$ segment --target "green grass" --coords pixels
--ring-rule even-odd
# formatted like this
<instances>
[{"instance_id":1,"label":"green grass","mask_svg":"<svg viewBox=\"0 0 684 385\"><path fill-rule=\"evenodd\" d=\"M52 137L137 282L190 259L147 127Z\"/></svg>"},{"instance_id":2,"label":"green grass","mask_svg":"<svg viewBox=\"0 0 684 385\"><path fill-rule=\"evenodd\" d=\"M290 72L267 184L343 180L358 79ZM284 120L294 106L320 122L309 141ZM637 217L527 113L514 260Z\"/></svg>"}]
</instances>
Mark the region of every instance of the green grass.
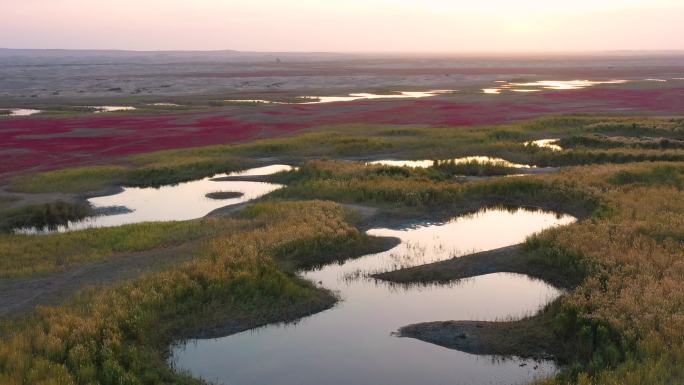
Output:
<instances>
[{"instance_id":1,"label":"green grass","mask_svg":"<svg viewBox=\"0 0 684 385\"><path fill-rule=\"evenodd\" d=\"M651 137L615 136L611 136L596 134L591 134L587 135L575 135L560 139L560 145L564 148L632 148L655 149L679 149L684 148L684 142L677 139L657 137Z\"/></svg>"},{"instance_id":2,"label":"green grass","mask_svg":"<svg viewBox=\"0 0 684 385\"><path fill-rule=\"evenodd\" d=\"M16 191L31 193L56 192L63 193L76 193L101 190L107 187L121 183L125 180L126 169L119 166L98 166L94 167L86 167L72 168L29 175L15 178L12 183L12 189Z\"/></svg>"},{"instance_id":3,"label":"green grass","mask_svg":"<svg viewBox=\"0 0 684 385\"><path fill-rule=\"evenodd\" d=\"M74 267L80 264L106 259L118 255L168 247L216 235L222 232L238 230L245 225L241 222L227 219L205 219L190 221L131 224L116 227L89 229L65 233L58 233L43 235L0 235L0 277L13 277L54 272Z\"/></svg>"},{"instance_id":4,"label":"green grass","mask_svg":"<svg viewBox=\"0 0 684 385\"><path fill-rule=\"evenodd\" d=\"M547 207L562 207L575 212L582 213L591 212L599 205L595 196L583 190L574 183L558 180L550 183L542 177L531 176L511 178L500 178L468 183L456 183L430 169L414 169L379 166L366 166L357 162L333 161L312 161L307 163L298 170L287 173L279 177L279 181L289 183L288 188L276 191L270 196L289 199L326 199L340 202L373 204L388 207L411 207L429 210L445 210L467 206L498 204L525 205L543 205Z\"/></svg>"},{"instance_id":5,"label":"green grass","mask_svg":"<svg viewBox=\"0 0 684 385\"><path fill-rule=\"evenodd\" d=\"M180 157L164 153L155 153L131 158L129 166L99 166L72 168L16 177L12 182L11 189L18 192L37 193L76 193L99 192L108 188L120 185L140 187L152 187L188 181L225 172L229 172L243 169L251 165L248 161L232 157L218 156L214 158L202 157Z\"/></svg>"},{"instance_id":6,"label":"green grass","mask_svg":"<svg viewBox=\"0 0 684 385\"><path fill-rule=\"evenodd\" d=\"M665 166L657 166L647 170L631 171L620 171L610 178L611 183L619 185L626 185L631 184L672 186L681 189L684 185L684 168L680 165L676 166L672 165L667 165Z\"/></svg>"},{"instance_id":7,"label":"green grass","mask_svg":"<svg viewBox=\"0 0 684 385\"><path fill-rule=\"evenodd\" d=\"M450 161L438 162L432 167L442 173L449 175L482 176L497 176L517 174L521 170L507 166L505 162L501 161L495 162L482 162L475 160L462 163L456 163L452 160Z\"/></svg>"}]
</instances>

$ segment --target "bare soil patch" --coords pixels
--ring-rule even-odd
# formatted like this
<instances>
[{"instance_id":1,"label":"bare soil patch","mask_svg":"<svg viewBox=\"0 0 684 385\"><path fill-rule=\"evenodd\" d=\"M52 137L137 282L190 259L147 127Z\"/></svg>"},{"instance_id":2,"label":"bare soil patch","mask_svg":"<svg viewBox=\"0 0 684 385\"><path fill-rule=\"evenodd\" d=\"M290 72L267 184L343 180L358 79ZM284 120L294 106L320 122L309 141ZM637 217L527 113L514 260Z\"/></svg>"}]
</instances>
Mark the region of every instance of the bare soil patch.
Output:
<instances>
[{"instance_id":1,"label":"bare soil patch","mask_svg":"<svg viewBox=\"0 0 684 385\"><path fill-rule=\"evenodd\" d=\"M67 271L36 277L4 279L0 279L0 318L12 318L28 314L37 306L52 305L57 305L70 298L79 291L89 287L99 287L135 279L146 273L158 271L191 259L198 244L194 242L170 248L130 254L111 258L107 260L78 266Z\"/></svg>"}]
</instances>

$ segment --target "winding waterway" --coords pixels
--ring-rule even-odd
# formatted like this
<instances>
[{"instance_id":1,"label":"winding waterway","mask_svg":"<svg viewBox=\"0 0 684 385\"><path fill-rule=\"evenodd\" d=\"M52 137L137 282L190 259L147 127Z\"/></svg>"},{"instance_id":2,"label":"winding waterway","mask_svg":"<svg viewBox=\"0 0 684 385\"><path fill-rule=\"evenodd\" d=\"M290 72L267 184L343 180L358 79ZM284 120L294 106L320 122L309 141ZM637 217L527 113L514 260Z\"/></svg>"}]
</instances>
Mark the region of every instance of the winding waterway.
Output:
<instances>
[{"instance_id":1,"label":"winding waterway","mask_svg":"<svg viewBox=\"0 0 684 385\"><path fill-rule=\"evenodd\" d=\"M399 338L392 335L398 328L412 323L445 320L502 320L534 314L540 307L559 296L561 291L541 281L517 274L501 273L485 275L447 285L399 286L371 278L370 274L433 262L475 252L498 248L522 242L527 236L544 229L573 222L574 217L539 211L489 209L438 223L416 223L400 229L379 228L367 231L370 235L398 237L402 243L389 251L368 255L339 264L333 263L319 269L301 272L301 276L337 293L342 300L335 307L289 324L274 324L221 338L193 340L172 347L171 365L201 378L230 385L250 385L276 383L285 385L344 384L368 385L493 384L517 384L553 375L557 370L554 362L472 355L407 338Z\"/></svg>"}]
</instances>

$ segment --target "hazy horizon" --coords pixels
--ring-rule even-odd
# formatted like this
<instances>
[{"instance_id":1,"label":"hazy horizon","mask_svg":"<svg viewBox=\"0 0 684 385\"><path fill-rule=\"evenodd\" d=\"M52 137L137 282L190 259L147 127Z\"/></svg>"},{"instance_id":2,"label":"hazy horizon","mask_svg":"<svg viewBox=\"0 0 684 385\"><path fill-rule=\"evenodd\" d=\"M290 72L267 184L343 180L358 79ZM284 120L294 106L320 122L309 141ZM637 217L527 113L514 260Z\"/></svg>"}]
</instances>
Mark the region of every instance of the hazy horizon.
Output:
<instances>
[{"instance_id":1,"label":"hazy horizon","mask_svg":"<svg viewBox=\"0 0 684 385\"><path fill-rule=\"evenodd\" d=\"M191 2L176 0L121 1L51 0L25 0L4 4L0 19L0 46L12 49L93 49L147 51L197 51L234 50L244 52L295 52L419 54L584 53L633 51L684 51L684 22L684 3L674 0L576 0L572 2L529 0L514 1L498 0L477 3L461 0L331 0L324 2L309 0L292 1L278 0L245 1L241 0L198 0Z\"/></svg>"},{"instance_id":2,"label":"hazy horizon","mask_svg":"<svg viewBox=\"0 0 684 385\"><path fill-rule=\"evenodd\" d=\"M401 51L314 51L292 50L269 51L265 50L237 50L229 48L205 49L123 49L100 47L102 48L81 48L37 47L33 48L0 46L0 50L17 51L45 51L120 52L143 53L171 53L175 52L184 53L227 53L250 54L304 54L377 55L434 56L438 55L451 56L508 56L543 55L586 55L639 54L684 54L684 49L650 49L594 50L559 50L517 51Z\"/></svg>"}]
</instances>

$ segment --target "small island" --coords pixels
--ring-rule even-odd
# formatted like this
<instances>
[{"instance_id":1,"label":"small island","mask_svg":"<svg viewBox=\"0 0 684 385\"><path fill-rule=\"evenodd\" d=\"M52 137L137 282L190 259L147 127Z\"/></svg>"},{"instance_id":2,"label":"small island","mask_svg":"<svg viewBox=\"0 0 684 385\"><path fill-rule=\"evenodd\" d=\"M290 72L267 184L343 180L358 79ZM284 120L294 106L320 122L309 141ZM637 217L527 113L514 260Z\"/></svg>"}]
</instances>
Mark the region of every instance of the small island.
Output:
<instances>
[{"instance_id":1,"label":"small island","mask_svg":"<svg viewBox=\"0 0 684 385\"><path fill-rule=\"evenodd\" d=\"M242 192L226 191L216 191L218 192L213 192L205 194L205 197L211 199L218 200L222 200L238 198L243 196L244 194Z\"/></svg>"}]
</instances>

